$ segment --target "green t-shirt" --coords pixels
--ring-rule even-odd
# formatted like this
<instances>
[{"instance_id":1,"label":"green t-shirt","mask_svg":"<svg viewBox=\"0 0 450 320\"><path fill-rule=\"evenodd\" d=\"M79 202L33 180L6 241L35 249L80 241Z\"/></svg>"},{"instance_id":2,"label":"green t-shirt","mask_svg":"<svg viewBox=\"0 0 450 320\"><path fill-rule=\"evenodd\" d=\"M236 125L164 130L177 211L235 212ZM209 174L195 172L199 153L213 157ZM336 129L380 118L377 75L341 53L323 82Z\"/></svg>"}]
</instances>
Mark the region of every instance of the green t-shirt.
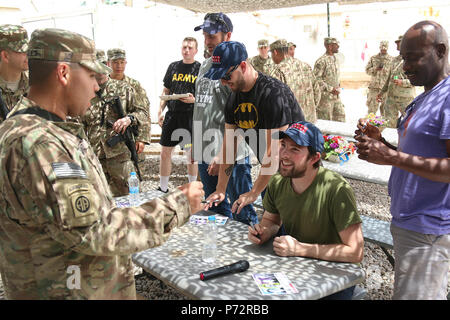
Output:
<instances>
[{"instance_id":1,"label":"green t-shirt","mask_svg":"<svg viewBox=\"0 0 450 320\"><path fill-rule=\"evenodd\" d=\"M331 244L342 243L338 233L353 224L362 222L357 211L356 203L353 191L347 181L339 174L327 169L320 167L316 177L310 186L301 194L297 194L293 189L291 183L291 178L284 178L278 173L273 176L269 182L266 193L263 200L263 207L269 212L275 214L280 214L281 219L287 233L301 242L323 244Z\"/></svg>"}]
</instances>

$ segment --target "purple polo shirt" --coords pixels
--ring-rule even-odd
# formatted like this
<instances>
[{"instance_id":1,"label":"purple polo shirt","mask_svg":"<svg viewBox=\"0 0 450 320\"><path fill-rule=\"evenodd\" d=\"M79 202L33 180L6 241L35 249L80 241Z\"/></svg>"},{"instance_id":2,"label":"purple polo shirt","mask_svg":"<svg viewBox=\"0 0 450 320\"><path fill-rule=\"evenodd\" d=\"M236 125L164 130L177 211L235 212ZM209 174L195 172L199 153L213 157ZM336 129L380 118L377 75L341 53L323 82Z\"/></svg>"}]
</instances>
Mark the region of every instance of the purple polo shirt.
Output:
<instances>
[{"instance_id":1,"label":"purple polo shirt","mask_svg":"<svg viewBox=\"0 0 450 320\"><path fill-rule=\"evenodd\" d=\"M450 233L450 184L432 181L393 166L390 177L388 188L391 199L391 205L392 223L398 227L425 234L441 235ZM446 150L446 140L450 139L450 76L438 84L431 90L420 95L407 107L405 116L399 124L398 133L399 137L398 150L408 154L426 157L445 158L449 157Z\"/></svg>"}]
</instances>

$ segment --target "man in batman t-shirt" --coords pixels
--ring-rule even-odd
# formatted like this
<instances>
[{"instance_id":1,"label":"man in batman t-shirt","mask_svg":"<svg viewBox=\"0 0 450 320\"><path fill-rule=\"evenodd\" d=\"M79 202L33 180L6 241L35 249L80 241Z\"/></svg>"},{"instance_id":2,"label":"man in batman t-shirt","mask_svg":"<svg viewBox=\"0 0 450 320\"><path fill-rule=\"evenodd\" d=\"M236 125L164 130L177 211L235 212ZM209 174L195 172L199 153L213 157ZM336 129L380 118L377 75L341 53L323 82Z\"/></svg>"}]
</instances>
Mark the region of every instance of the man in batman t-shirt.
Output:
<instances>
[{"instance_id":1,"label":"man in batman t-shirt","mask_svg":"<svg viewBox=\"0 0 450 320\"><path fill-rule=\"evenodd\" d=\"M244 138L261 164L261 169L259 175L250 191L241 195L233 204L232 211L239 213L243 207L255 201L260 193L264 191L270 178L276 171L278 167L278 160L275 156L279 146L272 144L271 135L276 131L284 131L291 124L298 121L305 121L303 112L289 87L280 81L256 71L251 64L246 61L248 56L244 44L233 41L220 43L215 49L212 56L213 66L205 76L213 80L220 79L222 83L230 88L233 92L228 99L225 109L225 132L222 149L222 162L219 172L219 179L215 193L209 195L208 200L224 200L230 169L234 160L236 139Z\"/></svg>"}]
</instances>

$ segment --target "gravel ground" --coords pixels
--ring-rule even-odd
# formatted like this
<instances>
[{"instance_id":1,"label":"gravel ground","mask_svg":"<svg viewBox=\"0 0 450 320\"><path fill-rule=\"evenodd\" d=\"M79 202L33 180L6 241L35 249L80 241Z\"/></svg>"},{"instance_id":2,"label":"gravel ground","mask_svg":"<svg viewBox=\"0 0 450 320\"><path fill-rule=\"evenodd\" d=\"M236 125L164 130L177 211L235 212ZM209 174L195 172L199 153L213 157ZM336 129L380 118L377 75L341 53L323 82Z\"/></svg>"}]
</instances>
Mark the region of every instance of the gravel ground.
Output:
<instances>
[{"instance_id":1,"label":"gravel ground","mask_svg":"<svg viewBox=\"0 0 450 320\"><path fill-rule=\"evenodd\" d=\"M367 290L365 299L370 300L390 300L393 293L394 272L383 251L377 246L371 243L365 242L364 258L361 265L366 274L366 280L360 285ZM356 196L358 210L362 214L390 222L390 214L389 212L390 200L387 194L387 186L380 185L351 179L347 179L353 188ZM148 274L142 272L141 268L136 267L136 290L141 299L162 300L180 300L187 299L187 297ZM141 186L142 191L156 189L159 185L159 158L154 156L149 156L142 171L146 173ZM171 178L169 182L169 189L172 189L181 184L187 183L186 168L182 163L183 159L179 156L174 156L173 160L174 164ZM254 165L252 171L252 177L254 178L258 175L259 165ZM3 286L0 278L0 300L5 299L4 295ZM262 211L258 209L258 213L261 219Z\"/></svg>"}]
</instances>

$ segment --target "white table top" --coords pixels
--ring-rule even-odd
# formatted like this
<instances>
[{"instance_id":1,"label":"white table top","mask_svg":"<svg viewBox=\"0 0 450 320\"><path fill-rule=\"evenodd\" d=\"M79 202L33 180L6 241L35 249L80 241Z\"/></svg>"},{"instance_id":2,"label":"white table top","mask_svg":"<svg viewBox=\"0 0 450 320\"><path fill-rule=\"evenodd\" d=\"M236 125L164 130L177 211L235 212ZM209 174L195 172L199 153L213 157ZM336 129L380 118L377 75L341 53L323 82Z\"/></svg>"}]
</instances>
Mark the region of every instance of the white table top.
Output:
<instances>
[{"instance_id":1,"label":"white table top","mask_svg":"<svg viewBox=\"0 0 450 320\"><path fill-rule=\"evenodd\" d=\"M274 254L271 241L261 246L253 244L247 239L247 225L229 219L226 224L218 227L218 258L215 264L209 264L202 261L202 225L187 223L183 226L174 230L168 241L161 246L134 254L132 258L134 263L161 280L193 299L235 300L246 299L287 299L291 300L306 299L317 299L345 289L362 282L365 275L363 270L355 264L330 262L313 259L297 257L280 257ZM274 273L283 272L299 292L286 295L262 295L256 283L251 276L255 273ZM236 262L244 259L249 262L250 268L245 272L224 276L206 281L200 281L199 273ZM207 215L212 212L201 212Z\"/></svg>"}]
</instances>

